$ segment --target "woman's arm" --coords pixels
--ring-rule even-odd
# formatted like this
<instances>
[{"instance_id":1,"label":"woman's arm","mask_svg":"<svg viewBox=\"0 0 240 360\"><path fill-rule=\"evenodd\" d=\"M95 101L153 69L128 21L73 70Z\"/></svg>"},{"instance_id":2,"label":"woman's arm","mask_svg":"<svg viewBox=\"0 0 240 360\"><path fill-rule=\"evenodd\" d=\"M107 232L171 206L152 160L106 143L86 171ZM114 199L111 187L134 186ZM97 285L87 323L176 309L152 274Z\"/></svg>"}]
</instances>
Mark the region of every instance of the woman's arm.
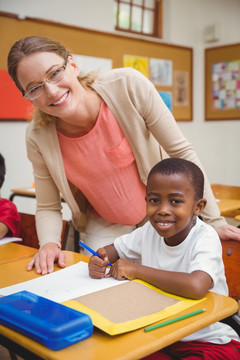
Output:
<instances>
[{"instance_id":1,"label":"woman's arm","mask_svg":"<svg viewBox=\"0 0 240 360\"><path fill-rule=\"evenodd\" d=\"M32 135L32 125L31 123L27 130L27 149L28 157L32 164L33 168L37 203L36 218L36 224L40 247L40 249L27 266L27 270L31 270L35 266L37 274L46 274L52 272L54 268L54 262L58 262L59 267L65 267L65 255L60 251L61 243L62 219L61 208L62 210L60 193L54 181L46 163L47 160L50 156L50 162L55 160L54 154L47 151L48 149L47 142L43 147L46 153L42 154L40 146L37 145L35 141L43 140L39 134L40 139L35 135ZM51 167L58 167L57 163ZM47 133L45 137L49 138ZM35 136L36 140L32 139Z\"/></svg>"}]
</instances>

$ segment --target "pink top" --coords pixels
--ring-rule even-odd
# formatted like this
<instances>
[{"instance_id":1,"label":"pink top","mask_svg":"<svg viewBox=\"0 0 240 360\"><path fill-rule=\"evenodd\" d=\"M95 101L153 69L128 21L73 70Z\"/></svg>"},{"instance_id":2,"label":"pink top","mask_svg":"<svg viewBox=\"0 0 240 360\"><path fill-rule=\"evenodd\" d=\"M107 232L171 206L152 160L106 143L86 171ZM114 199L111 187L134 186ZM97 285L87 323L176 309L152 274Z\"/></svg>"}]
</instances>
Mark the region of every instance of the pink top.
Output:
<instances>
[{"instance_id":1,"label":"pink top","mask_svg":"<svg viewBox=\"0 0 240 360\"><path fill-rule=\"evenodd\" d=\"M60 144L66 176L74 185L80 189L94 209L94 215L99 216L112 223L118 223L126 225L134 225L140 222L146 214L145 194L146 190L145 185L141 182L133 153L124 135L115 118L106 104L102 100L97 121L93 129L87 134L78 138L74 138L66 137L58 131L58 136Z\"/></svg>"}]
</instances>

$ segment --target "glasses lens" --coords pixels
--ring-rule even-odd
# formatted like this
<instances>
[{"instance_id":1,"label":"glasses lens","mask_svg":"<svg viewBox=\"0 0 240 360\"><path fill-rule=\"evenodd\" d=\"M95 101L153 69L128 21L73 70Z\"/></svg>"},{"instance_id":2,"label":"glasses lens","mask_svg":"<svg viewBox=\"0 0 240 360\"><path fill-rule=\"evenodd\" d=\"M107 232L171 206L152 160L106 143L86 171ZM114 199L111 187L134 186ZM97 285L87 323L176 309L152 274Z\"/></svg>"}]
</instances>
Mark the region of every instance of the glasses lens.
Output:
<instances>
[{"instance_id":1,"label":"glasses lens","mask_svg":"<svg viewBox=\"0 0 240 360\"><path fill-rule=\"evenodd\" d=\"M41 85L39 85L29 90L24 96L25 99L33 100L39 97L43 92L43 86Z\"/></svg>"},{"instance_id":2,"label":"glasses lens","mask_svg":"<svg viewBox=\"0 0 240 360\"><path fill-rule=\"evenodd\" d=\"M62 67L58 68L58 69L51 73L47 81L50 83L54 84L61 80L64 74L65 68L63 65Z\"/></svg>"}]
</instances>

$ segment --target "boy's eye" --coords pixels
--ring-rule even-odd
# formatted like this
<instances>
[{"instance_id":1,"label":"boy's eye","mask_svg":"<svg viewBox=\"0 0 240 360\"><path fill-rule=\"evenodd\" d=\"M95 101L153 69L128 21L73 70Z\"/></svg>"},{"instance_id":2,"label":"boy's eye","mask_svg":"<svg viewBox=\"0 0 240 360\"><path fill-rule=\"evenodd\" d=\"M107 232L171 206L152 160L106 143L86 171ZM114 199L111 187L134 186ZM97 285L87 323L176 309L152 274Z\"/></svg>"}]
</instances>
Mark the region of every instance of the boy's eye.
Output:
<instances>
[{"instance_id":1,"label":"boy's eye","mask_svg":"<svg viewBox=\"0 0 240 360\"><path fill-rule=\"evenodd\" d=\"M155 198L149 198L148 201L149 203L156 204L159 202L159 199Z\"/></svg>"},{"instance_id":2,"label":"boy's eye","mask_svg":"<svg viewBox=\"0 0 240 360\"><path fill-rule=\"evenodd\" d=\"M184 201L177 199L173 199L172 198L171 203L176 204L182 203Z\"/></svg>"}]
</instances>

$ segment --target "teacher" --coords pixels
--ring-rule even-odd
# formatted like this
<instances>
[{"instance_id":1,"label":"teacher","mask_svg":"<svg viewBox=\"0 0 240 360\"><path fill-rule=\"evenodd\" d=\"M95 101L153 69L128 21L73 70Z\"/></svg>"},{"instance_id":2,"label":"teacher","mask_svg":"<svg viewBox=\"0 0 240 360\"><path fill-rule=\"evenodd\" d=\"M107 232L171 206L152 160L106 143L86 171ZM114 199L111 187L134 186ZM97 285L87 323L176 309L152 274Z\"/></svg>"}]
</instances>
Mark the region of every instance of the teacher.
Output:
<instances>
[{"instance_id":1,"label":"teacher","mask_svg":"<svg viewBox=\"0 0 240 360\"><path fill-rule=\"evenodd\" d=\"M105 73L81 75L77 65L68 49L57 41L39 36L30 36L17 41L12 47L8 56L8 72L25 99L29 99L35 108L33 120L28 126L26 133L27 154L33 166L37 205L36 222L40 248L38 252L28 264L28 271L35 267L37 274L46 274L53 271L55 261L61 267L65 267L65 257L60 248L62 223L61 206L61 194L71 210L73 225L78 230L81 214L86 213L86 244L95 249L110 244L118 236L131 231L146 221L145 190L148 173L155 164L165 157L177 157L186 159L196 163L202 170L202 166L192 146L182 134L175 120L152 83L138 71L131 68L114 69ZM212 225L222 239L234 238L240 240L240 230L226 223L225 219L221 217L209 183L205 175L205 197L208 202L203 215L203 220Z\"/></svg>"}]
</instances>

